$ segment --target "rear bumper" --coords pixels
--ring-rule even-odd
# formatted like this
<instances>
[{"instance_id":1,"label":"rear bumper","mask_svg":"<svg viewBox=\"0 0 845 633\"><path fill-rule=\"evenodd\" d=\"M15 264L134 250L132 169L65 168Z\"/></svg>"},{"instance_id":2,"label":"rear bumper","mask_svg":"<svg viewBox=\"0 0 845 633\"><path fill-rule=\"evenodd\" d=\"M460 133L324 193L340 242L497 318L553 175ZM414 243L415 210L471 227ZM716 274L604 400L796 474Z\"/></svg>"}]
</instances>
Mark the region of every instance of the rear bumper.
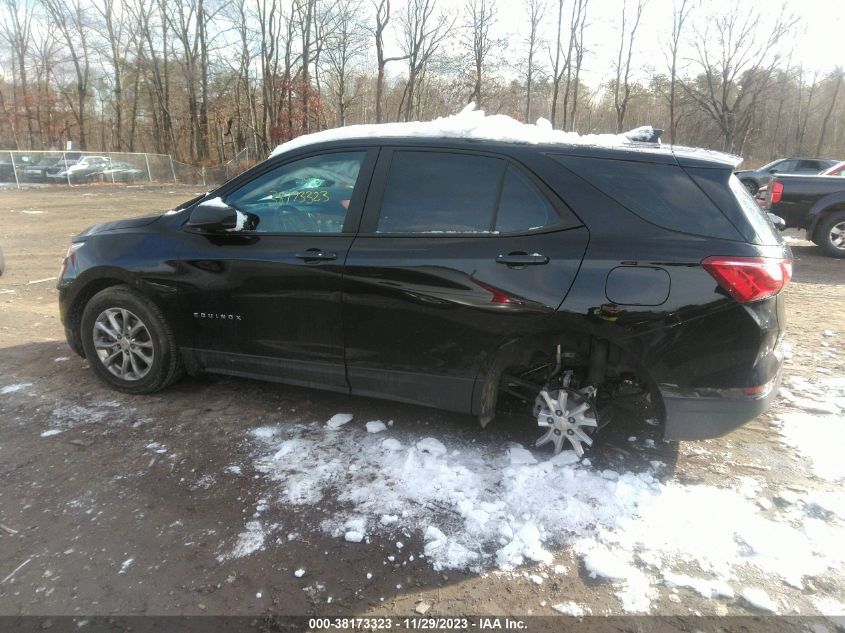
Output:
<instances>
[{"instance_id":1,"label":"rear bumper","mask_svg":"<svg viewBox=\"0 0 845 633\"><path fill-rule=\"evenodd\" d=\"M732 431L766 411L777 396L782 377L782 369L779 369L774 379L767 384L764 393L754 396L744 395L741 390L708 390L702 393L689 391L682 392L668 388L660 387L665 411L664 440L699 440L720 437Z\"/></svg>"}]
</instances>

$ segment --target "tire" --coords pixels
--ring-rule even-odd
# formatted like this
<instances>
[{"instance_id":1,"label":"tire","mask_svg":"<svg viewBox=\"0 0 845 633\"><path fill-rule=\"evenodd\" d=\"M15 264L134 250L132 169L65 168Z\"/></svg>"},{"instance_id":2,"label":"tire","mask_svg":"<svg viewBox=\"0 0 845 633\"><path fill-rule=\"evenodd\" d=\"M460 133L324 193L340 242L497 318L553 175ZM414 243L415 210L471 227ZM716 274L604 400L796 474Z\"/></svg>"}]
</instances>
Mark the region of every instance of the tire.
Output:
<instances>
[{"instance_id":1,"label":"tire","mask_svg":"<svg viewBox=\"0 0 845 633\"><path fill-rule=\"evenodd\" d=\"M839 258L845 258L845 211L836 211L831 213L820 222L816 229L814 241L820 245L828 256Z\"/></svg>"},{"instance_id":2,"label":"tire","mask_svg":"<svg viewBox=\"0 0 845 633\"><path fill-rule=\"evenodd\" d=\"M183 373L179 351L174 336L161 311L155 304L126 286L121 285L107 288L94 295L85 306L80 323L80 334L86 358L99 379L116 390L132 394L148 394L162 390L180 378Z\"/></svg>"},{"instance_id":3,"label":"tire","mask_svg":"<svg viewBox=\"0 0 845 633\"><path fill-rule=\"evenodd\" d=\"M752 196L755 196L759 189L759 185L753 180L749 179L741 180L741 183Z\"/></svg>"}]
</instances>

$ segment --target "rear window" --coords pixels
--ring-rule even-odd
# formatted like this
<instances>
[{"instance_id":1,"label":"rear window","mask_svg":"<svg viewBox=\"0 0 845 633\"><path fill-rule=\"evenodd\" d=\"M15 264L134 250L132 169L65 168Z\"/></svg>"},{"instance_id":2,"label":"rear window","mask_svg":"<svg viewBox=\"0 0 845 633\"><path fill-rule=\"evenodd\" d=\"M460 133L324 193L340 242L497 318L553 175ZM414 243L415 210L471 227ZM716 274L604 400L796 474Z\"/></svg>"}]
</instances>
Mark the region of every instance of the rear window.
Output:
<instances>
[{"instance_id":1,"label":"rear window","mask_svg":"<svg viewBox=\"0 0 845 633\"><path fill-rule=\"evenodd\" d=\"M758 239L753 241L766 245L773 245L782 243L780 235L764 211L735 175L731 175L729 179L729 185L734 197L739 204L746 218L751 225Z\"/></svg>"},{"instance_id":2,"label":"rear window","mask_svg":"<svg viewBox=\"0 0 845 633\"><path fill-rule=\"evenodd\" d=\"M713 202L679 166L672 165L610 159L601 159L555 155L556 160L585 180L646 221L664 228L681 232L723 239L738 240L742 237L731 223Z\"/></svg>"}]
</instances>

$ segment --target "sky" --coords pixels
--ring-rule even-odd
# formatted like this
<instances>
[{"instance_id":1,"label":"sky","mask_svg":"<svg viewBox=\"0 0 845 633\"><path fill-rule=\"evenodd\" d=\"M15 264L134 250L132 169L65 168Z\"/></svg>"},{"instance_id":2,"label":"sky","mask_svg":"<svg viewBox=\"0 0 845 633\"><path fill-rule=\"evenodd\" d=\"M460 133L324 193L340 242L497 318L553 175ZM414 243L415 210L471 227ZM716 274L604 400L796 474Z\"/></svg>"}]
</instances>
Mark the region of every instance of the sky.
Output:
<instances>
[{"instance_id":1,"label":"sky","mask_svg":"<svg viewBox=\"0 0 845 633\"><path fill-rule=\"evenodd\" d=\"M816 71L823 73L832 70L837 64L845 66L845 51L842 47L842 38L845 33L845 3L841 0L789 0L786 10L801 18L799 26L793 30L790 39L783 43L784 49L792 48L792 66L802 66L809 75ZM611 77L618 48L619 26L623 0L589 0L589 26L585 34L590 52L584 64L583 78L587 84L596 87ZM637 35L633 63L639 78L647 78L650 67L662 72L666 67L666 50L672 27L673 0L648 0ZM508 40L507 60L514 61L522 49L528 21L524 0L496 0L498 22L496 36ZM695 0L697 5L688 24L692 27L701 23L709 13L722 12L736 8L746 12L751 8L762 11L765 19L771 21L782 4L776 0L743 0ZM557 15L557 0L547 0L548 6L544 22L545 36L552 39L555 35ZM464 6L462 1L449 0L443 3L456 11ZM541 54L546 64L549 57L548 45L544 45ZM571 0L565 0L564 17L571 6ZM682 50L682 56L689 57L691 50ZM629 12L637 0L629 0ZM398 64L389 70L396 72L401 70ZM692 36L691 28L687 28L687 36ZM390 43L390 48L395 48L395 41Z\"/></svg>"}]
</instances>

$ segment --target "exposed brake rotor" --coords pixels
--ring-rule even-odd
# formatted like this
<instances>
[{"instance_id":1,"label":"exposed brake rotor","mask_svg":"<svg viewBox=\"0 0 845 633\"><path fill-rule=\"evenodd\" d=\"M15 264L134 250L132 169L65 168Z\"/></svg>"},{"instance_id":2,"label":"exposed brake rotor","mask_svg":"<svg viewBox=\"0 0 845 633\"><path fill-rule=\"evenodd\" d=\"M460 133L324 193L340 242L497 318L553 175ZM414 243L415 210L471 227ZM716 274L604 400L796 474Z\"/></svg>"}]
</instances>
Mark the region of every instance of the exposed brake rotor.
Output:
<instances>
[{"instance_id":1,"label":"exposed brake rotor","mask_svg":"<svg viewBox=\"0 0 845 633\"><path fill-rule=\"evenodd\" d=\"M579 391L565 389L541 390L535 402L535 411L539 426L549 429L534 443L538 447L552 441L554 448L554 454L558 453L563 449L565 441L569 442L579 458L585 454L584 443L588 447L592 445L593 441L590 435L598 425L594 408L590 403L589 398L595 391L591 386Z\"/></svg>"}]
</instances>

